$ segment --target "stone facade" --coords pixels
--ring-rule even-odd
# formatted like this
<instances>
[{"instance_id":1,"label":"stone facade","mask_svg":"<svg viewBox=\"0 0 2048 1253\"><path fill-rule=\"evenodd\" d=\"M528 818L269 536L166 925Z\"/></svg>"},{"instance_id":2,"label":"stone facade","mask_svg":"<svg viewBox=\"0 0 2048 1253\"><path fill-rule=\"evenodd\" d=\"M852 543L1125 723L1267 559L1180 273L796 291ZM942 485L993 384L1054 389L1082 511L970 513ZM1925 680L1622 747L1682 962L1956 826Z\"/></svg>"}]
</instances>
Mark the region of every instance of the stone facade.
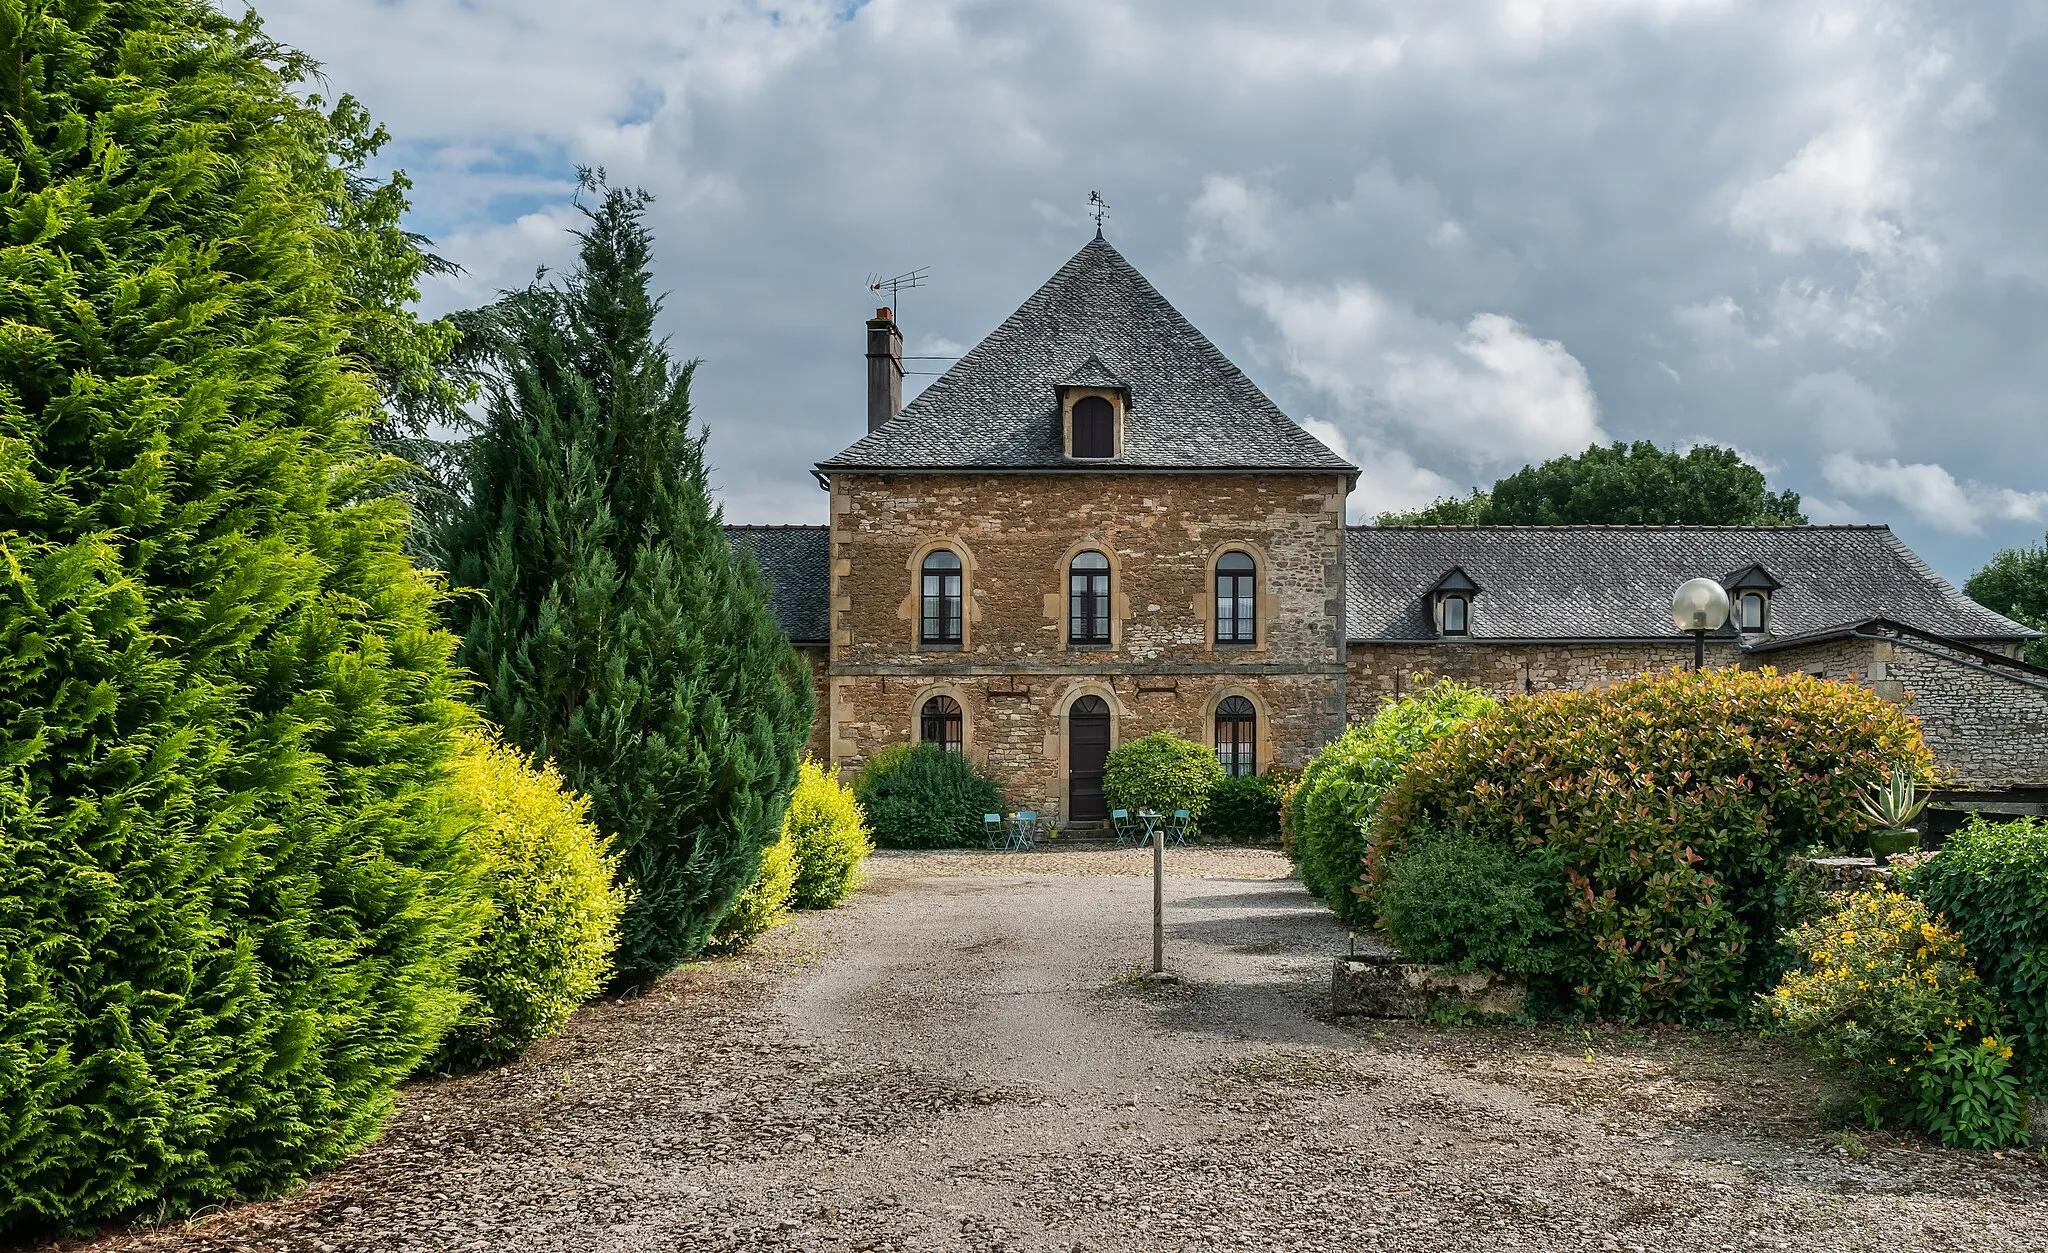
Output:
<instances>
[{"instance_id":1,"label":"stone facade","mask_svg":"<svg viewBox=\"0 0 2048 1253\"><path fill-rule=\"evenodd\" d=\"M1111 708L1111 745L1161 729L1212 743L1215 707L1226 695L1245 695L1257 709L1259 767L1299 765L1342 727L1343 713L1343 478L1310 474L958 474L870 475L841 473L831 481L831 644L825 714L830 759L843 769L856 767L880 747L917 738L918 712L932 695L949 695L963 707L964 750L1004 782L1012 805L1054 815L1066 813L1066 712L1076 699L1093 693ZM917 571L925 556L940 546L955 553L965 566L963 642L950 647L919 644ZM1108 648L1081 648L1065 640L1067 569L1074 555L1093 548L1111 562L1112 630ZM1257 563L1259 617L1255 644L1218 644L1212 624L1215 561L1229 551L1245 551Z\"/></svg>"},{"instance_id":2,"label":"stone facade","mask_svg":"<svg viewBox=\"0 0 2048 1253\"><path fill-rule=\"evenodd\" d=\"M1350 721L1369 720L1385 699L1400 697L1421 682L1447 677L1478 688L1498 698L1551 691L1591 688L1652 672L1689 668L1694 660L1690 643L1620 642L1476 642L1353 644L1348 648L1347 711ZM1709 643L1706 662L1712 667L1739 664L1741 651L1732 643Z\"/></svg>"}]
</instances>

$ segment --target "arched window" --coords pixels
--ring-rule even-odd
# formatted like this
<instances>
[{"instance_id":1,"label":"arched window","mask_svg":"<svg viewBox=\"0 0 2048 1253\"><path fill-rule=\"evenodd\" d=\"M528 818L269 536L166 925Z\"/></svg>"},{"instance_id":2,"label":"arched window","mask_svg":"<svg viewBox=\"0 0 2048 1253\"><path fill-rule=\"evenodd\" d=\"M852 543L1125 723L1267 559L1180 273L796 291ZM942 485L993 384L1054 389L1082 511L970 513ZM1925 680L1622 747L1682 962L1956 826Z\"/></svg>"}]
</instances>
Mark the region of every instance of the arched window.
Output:
<instances>
[{"instance_id":1,"label":"arched window","mask_svg":"<svg viewBox=\"0 0 2048 1253\"><path fill-rule=\"evenodd\" d=\"M1110 625L1110 569L1108 560L1102 553L1090 550L1076 555L1070 564L1069 595L1069 639L1072 644L1106 646L1111 642Z\"/></svg>"},{"instance_id":2,"label":"arched window","mask_svg":"<svg viewBox=\"0 0 2048 1253\"><path fill-rule=\"evenodd\" d=\"M1233 695L1225 698L1218 704L1215 716L1215 752L1227 775L1244 776L1256 774L1256 709L1246 697Z\"/></svg>"},{"instance_id":3,"label":"arched window","mask_svg":"<svg viewBox=\"0 0 2048 1253\"><path fill-rule=\"evenodd\" d=\"M964 746L964 726L962 709L957 701L949 696L933 696L925 702L921 711L920 740L935 743L947 752L961 752Z\"/></svg>"},{"instance_id":4,"label":"arched window","mask_svg":"<svg viewBox=\"0 0 2048 1253\"><path fill-rule=\"evenodd\" d=\"M1243 552L1233 551L1223 555L1216 564L1215 605L1216 638L1219 643L1256 643L1256 568L1253 559Z\"/></svg>"},{"instance_id":5,"label":"arched window","mask_svg":"<svg viewBox=\"0 0 2048 1253\"><path fill-rule=\"evenodd\" d=\"M956 645L962 642L963 601L962 588L962 562L952 551L938 549L926 556L921 567L921 642L930 645Z\"/></svg>"},{"instance_id":6,"label":"arched window","mask_svg":"<svg viewBox=\"0 0 2048 1253\"><path fill-rule=\"evenodd\" d=\"M1759 632L1765 629L1765 596L1757 592L1747 592L1740 597L1738 623L1741 632Z\"/></svg>"},{"instance_id":7,"label":"arched window","mask_svg":"<svg viewBox=\"0 0 2048 1253\"><path fill-rule=\"evenodd\" d=\"M1099 396L1087 396L1075 402L1071 410L1072 432L1072 455L1077 458L1109 458L1115 456L1114 439L1114 410L1109 401Z\"/></svg>"},{"instance_id":8,"label":"arched window","mask_svg":"<svg viewBox=\"0 0 2048 1253\"><path fill-rule=\"evenodd\" d=\"M1461 595L1448 595L1442 599L1442 633L1446 635L1465 635L1468 630L1468 605L1467 598Z\"/></svg>"}]
</instances>

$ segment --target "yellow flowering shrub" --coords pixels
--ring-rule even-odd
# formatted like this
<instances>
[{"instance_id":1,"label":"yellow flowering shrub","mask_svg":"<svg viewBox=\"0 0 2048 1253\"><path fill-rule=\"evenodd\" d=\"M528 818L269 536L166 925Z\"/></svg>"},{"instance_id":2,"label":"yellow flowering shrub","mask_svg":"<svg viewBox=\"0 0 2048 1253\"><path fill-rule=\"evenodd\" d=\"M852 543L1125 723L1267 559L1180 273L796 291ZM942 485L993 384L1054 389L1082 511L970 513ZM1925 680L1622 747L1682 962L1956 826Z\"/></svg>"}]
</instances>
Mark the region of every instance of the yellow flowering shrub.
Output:
<instances>
[{"instance_id":1,"label":"yellow flowering shrub","mask_svg":"<svg viewBox=\"0 0 2048 1253\"><path fill-rule=\"evenodd\" d=\"M1988 1149L2018 1143L2024 1138L2024 1102L2011 1065L2010 1023L2004 1010L1973 967L1960 936L1917 899L1881 887L1849 896L1834 913L1797 929L1790 938L1805 966L1788 973L1764 1001L1772 1021L1812 1041L1823 1057L1856 1083L1864 1114L1873 1126L1888 1120L1925 1129L1948 1144Z\"/></svg>"}]
</instances>

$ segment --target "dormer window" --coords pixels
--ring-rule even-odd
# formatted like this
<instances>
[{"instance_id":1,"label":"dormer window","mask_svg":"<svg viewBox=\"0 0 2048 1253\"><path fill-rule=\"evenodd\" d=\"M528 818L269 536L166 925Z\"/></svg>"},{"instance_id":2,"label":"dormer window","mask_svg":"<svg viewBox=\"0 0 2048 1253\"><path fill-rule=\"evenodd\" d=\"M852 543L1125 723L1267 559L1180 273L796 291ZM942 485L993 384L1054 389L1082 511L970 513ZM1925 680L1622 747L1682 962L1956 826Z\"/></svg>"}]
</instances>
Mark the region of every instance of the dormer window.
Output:
<instances>
[{"instance_id":1,"label":"dormer window","mask_svg":"<svg viewBox=\"0 0 2048 1253\"><path fill-rule=\"evenodd\" d=\"M1741 633L1764 633L1770 629L1770 602L1772 595L1781 585L1762 565L1753 565L1723 579L1723 585L1729 594L1732 622Z\"/></svg>"},{"instance_id":2,"label":"dormer window","mask_svg":"<svg viewBox=\"0 0 2048 1253\"><path fill-rule=\"evenodd\" d=\"M1078 458L1112 458L1115 454L1115 412L1110 400L1098 395L1079 398L1072 408L1072 423L1073 457Z\"/></svg>"},{"instance_id":3,"label":"dormer window","mask_svg":"<svg viewBox=\"0 0 2048 1253\"><path fill-rule=\"evenodd\" d=\"M1453 567L1429 591L1432 615L1440 637L1463 637L1470 635L1470 621L1473 597L1482 590L1462 569Z\"/></svg>"},{"instance_id":4,"label":"dormer window","mask_svg":"<svg viewBox=\"0 0 2048 1253\"><path fill-rule=\"evenodd\" d=\"M1088 356L1055 385L1065 456L1075 460L1111 460L1122 456L1124 445L1123 422L1132 400L1128 385L1096 356Z\"/></svg>"},{"instance_id":5,"label":"dormer window","mask_svg":"<svg viewBox=\"0 0 2048 1253\"><path fill-rule=\"evenodd\" d=\"M1744 632L1762 632L1765 628L1766 597L1762 592L1742 592L1738 602L1737 616L1739 629Z\"/></svg>"}]
</instances>

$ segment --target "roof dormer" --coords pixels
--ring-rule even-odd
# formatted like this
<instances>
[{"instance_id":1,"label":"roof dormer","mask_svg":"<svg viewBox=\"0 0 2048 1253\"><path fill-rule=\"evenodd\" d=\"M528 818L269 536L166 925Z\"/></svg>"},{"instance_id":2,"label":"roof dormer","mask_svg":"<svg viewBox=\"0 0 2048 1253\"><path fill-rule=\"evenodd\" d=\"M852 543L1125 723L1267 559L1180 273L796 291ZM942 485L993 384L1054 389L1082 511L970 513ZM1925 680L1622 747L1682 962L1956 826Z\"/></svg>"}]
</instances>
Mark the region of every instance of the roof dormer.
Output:
<instances>
[{"instance_id":1,"label":"roof dormer","mask_svg":"<svg viewBox=\"0 0 2048 1253\"><path fill-rule=\"evenodd\" d=\"M1432 619L1441 637L1462 637L1471 634L1471 608L1474 597L1483 589L1460 567L1452 567L1429 591Z\"/></svg>"},{"instance_id":2,"label":"roof dormer","mask_svg":"<svg viewBox=\"0 0 2048 1253\"><path fill-rule=\"evenodd\" d=\"M1730 598L1730 620L1739 632L1747 634L1767 633L1770 628L1770 602L1773 594L1781 585L1762 564L1753 564L1726 577L1721 581Z\"/></svg>"},{"instance_id":3,"label":"roof dormer","mask_svg":"<svg viewBox=\"0 0 2048 1253\"><path fill-rule=\"evenodd\" d=\"M1130 402L1130 388L1096 356L1092 355L1055 384L1061 416L1063 454L1072 460L1112 460L1122 455L1124 418Z\"/></svg>"}]
</instances>

